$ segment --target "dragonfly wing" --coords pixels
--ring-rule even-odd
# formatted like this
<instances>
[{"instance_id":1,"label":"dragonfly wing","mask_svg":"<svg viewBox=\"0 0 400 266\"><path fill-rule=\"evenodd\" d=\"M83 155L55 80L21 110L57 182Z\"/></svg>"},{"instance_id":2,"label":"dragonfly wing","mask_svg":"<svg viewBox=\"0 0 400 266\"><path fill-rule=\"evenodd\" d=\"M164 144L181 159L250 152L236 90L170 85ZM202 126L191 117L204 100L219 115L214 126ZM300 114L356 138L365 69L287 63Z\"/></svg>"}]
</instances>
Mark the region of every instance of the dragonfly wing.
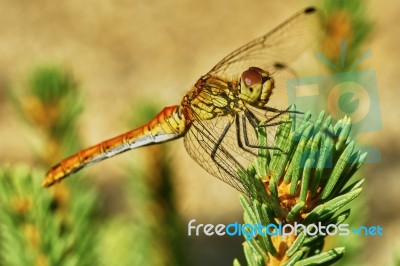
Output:
<instances>
[{"instance_id":1,"label":"dragonfly wing","mask_svg":"<svg viewBox=\"0 0 400 266\"><path fill-rule=\"evenodd\" d=\"M216 177L227 183L241 192L247 194L245 187L238 174L238 171L245 171L250 163L254 161L256 152L249 150L245 150L239 146L237 136L237 129L235 121L235 117L229 116L223 116L208 120L194 120L185 136L184 141L186 150L195 161L211 174ZM254 135L251 133L251 139L254 140ZM243 138L240 139L243 143Z\"/></svg>"},{"instance_id":2,"label":"dragonfly wing","mask_svg":"<svg viewBox=\"0 0 400 266\"><path fill-rule=\"evenodd\" d=\"M314 41L320 36L322 31L320 13L314 8L307 8L297 13L268 33L238 48L224 58L216 65L212 69L208 74L229 77L236 77L240 76L242 72L252 66L259 67L271 73L278 71L292 62Z\"/></svg>"},{"instance_id":3,"label":"dragonfly wing","mask_svg":"<svg viewBox=\"0 0 400 266\"><path fill-rule=\"evenodd\" d=\"M283 111L280 113L269 110L248 110L256 117L257 123L264 120L271 131L276 131L276 120L280 120L282 114L289 115L284 112L289 106L286 102L280 103L276 102L283 99L287 101L287 97L278 97L280 92L284 93L284 84L285 76L279 76L288 70L287 66L307 48L321 33L320 16L316 9L308 8L296 14L270 32L237 49L220 61L206 76L214 76L224 78L238 78L247 69L252 66L262 68L274 76L275 84L279 91L273 93L271 107ZM248 165L253 161L257 152L257 140L255 132L248 119L243 112L238 112L232 115L222 115L209 120L198 117L194 119L184 139L186 149L193 159L211 174L246 194L245 184L240 179L238 172L246 170ZM213 97L201 100L207 106L211 105ZM270 132L272 136L268 139L273 139L274 132ZM248 146L254 145L254 149ZM197 114L194 111L189 113Z\"/></svg>"}]
</instances>

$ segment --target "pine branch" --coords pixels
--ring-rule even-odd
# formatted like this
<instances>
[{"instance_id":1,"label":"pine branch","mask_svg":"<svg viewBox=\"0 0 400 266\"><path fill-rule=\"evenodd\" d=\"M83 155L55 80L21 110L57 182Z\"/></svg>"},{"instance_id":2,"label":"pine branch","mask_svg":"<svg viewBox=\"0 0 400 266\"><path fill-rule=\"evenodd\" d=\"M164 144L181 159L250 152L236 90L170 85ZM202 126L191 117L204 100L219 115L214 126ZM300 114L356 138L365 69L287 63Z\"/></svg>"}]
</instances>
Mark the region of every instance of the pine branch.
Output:
<instances>
[{"instance_id":1,"label":"pine branch","mask_svg":"<svg viewBox=\"0 0 400 266\"><path fill-rule=\"evenodd\" d=\"M2 210L0 225L5 229L0 231L0 261L7 261L6 265L93 265L97 256L95 246L97 235L94 229L98 219L95 216L97 208L98 197L93 187L88 187L83 181L78 178L73 182L60 184L49 190L41 190L39 182L43 177L43 171L36 170L30 171L19 165L1 169L0 191L2 196L1 204L5 206ZM15 92L10 93L21 118L33 127L32 135L41 140L41 148L37 151L36 161L40 161L40 168L44 170L53 165L60 158L68 155L80 145L77 136L77 120L82 108L80 104L76 81L69 73L56 66L45 66L36 69L30 77L22 93L16 97ZM19 248L10 252L13 247Z\"/></svg>"},{"instance_id":2,"label":"pine branch","mask_svg":"<svg viewBox=\"0 0 400 266\"><path fill-rule=\"evenodd\" d=\"M0 213L0 257L1 265L13 266L26 265L93 265L96 260L96 256L92 250L93 243L96 239L93 233L94 219L96 200L96 194L93 189L77 188L73 191L81 195L70 200L68 199L75 194L64 195L68 204L62 209L63 213L59 213L59 200L56 200L49 190L38 190L43 175L42 171L31 170L25 165L17 165L13 166L1 166L0 171L0 200L1 204Z\"/></svg>"},{"instance_id":3,"label":"pine branch","mask_svg":"<svg viewBox=\"0 0 400 266\"><path fill-rule=\"evenodd\" d=\"M324 0L322 8L326 16L326 24L325 35L320 44L321 52L327 61L323 59L325 66L329 65L328 72L332 73L331 78L339 84L350 78L356 84L365 79L367 74L363 75L362 68L362 64L371 54L366 45L368 44L375 28L375 24L368 11L368 2L357 0L352 1L340 0ZM346 251L347 255L336 265L351 265L359 264L359 256L362 247L365 243L358 236L351 235L345 238L341 237L336 237L333 241L332 245L346 245ZM348 223L358 227L365 222L368 210L364 207L366 199L362 197L356 202L349 203L349 207L355 213L357 213L357 217L349 216ZM334 116L340 111L349 110L354 110L354 100L336 102L327 94L331 91L327 89L321 94L321 102L331 106L337 106L338 109L330 110L330 114ZM346 93L345 89L352 91L352 85L341 87L344 96ZM356 126L352 131L353 136L359 133ZM356 176L362 175L362 171L359 171ZM354 114L357 111L351 111L350 114ZM352 71L361 69L360 71L352 72ZM361 124L367 121L361 121ZM379 99L372 99L376 101Z\"/></svg>"},{"instance_id":4,"label":"pine branch","mask_svg":"<svg viewBox=\"0 0 400 266\"><path fill-rule=\"evenodd\" d=\"M303 121L296 121L296 116L290 116L280 124L273 144L281 150L275 150L261 149L256 162L248 168L247 173L241 173L242 179L249 186L248 197L241 196L241 203L244 210L244 222L250 224L274 225L278 227L288 224L294 225L299 223L306 226L320 223L323 227L331 224L340 225L349 217L350 209L339 212L346 205L361 194L363 180L358 180L348 184L349 180L364 162L366 155L355 150L354 143L349 137L351 124L349 118L344 118L333 125L330 117L325 118L322 112L315 122L310 123L310 115L305 113ZM275 235L272 230L270 234L259 234L244 243L244 251L248 265L328 265L340 259L345 251L345 247L336 247L326 251L322 251L326 236L320 235L313 236L305 234L304 229L301 234ZM258 131L259 145L267 144L267 136L265 127L260 127ZM236 260L233 265L241 265Z\"/></svg>"},{"instance_id":5,"label":"pine branch","mask_svg":"<svg viewBox=\"0 0 400 266\"><path fill-rule=\"evenodd\" d=\"M363 53L362 51L370 36L374 29L374 25L366 11L366 6L365 1L357 0L348 1L346 0L326 0L324 2L323 9L326 15L327 23L326 33L324 38L321 43L321 48L323 53L335 66L339 66L336 70L332 69L332 72L344 72L354 70L359 67L360 60Z\"/></svg>"}]
</instances>

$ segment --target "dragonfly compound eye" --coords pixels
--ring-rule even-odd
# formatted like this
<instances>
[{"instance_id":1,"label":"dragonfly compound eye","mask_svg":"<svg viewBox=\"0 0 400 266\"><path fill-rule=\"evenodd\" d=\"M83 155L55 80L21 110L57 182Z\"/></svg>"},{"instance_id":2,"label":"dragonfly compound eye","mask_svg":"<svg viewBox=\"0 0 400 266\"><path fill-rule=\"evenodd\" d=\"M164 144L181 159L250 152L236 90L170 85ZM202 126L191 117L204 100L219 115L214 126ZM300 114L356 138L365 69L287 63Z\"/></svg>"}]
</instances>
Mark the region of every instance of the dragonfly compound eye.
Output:
<instances>
[{"instance_id":1,"label":"dragonfly compound eye","mask_svg":"<svg viewBox=\"0 0 400 266\"><path fill-rule=\"evenodd\" d=\"M262 89L263 77L261 72L259 71L262 69L254 68L250 68L242 73L241 77L240 88L241 98L246 101L252 103L258 100L261 94Z\"/></svg>"}]
</instances>

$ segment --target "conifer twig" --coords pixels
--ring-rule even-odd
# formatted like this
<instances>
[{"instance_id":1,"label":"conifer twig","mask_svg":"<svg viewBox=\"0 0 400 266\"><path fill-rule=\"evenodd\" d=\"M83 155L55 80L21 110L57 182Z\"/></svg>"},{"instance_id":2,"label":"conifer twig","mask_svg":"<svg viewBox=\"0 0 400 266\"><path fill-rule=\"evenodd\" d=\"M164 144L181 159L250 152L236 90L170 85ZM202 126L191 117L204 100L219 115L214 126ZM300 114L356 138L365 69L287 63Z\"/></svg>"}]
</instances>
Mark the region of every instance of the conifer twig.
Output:
<instances>
[{"instance_id":1,"label":"conifer twig","mask_svg":"<svg viewBox=\"0 0 400 266\"><path fill-rule=\"evenodd\" d=\"M325 117L323 111L315 122L309 124L310 116L306 113L302 121L296 121L296 116L288 116L279 127L274 142L278 150L261 149L256 162L248 168L247 173L242 173L243 181L256 184L249 184L249 197L241 196L241 201L244 211L244 223L255 224L259 221L263 225L273 224L277 226L301 224L305 226L321 223L323 227L331 224L338 225L343 223L350 213L349 209L339 212L344 206L360 195L362 179L347 185L348 181L362 164L367 156L355 150L353 141L349 137L351 123L349 118L344 118L333 125L330 117ZM280 235L273 231L262 234L258 234L244 244L244 251L248 265L328 265L340 259L344 255L345 247L337 247L322 252L325 236L320 234L311 235L302 230L297 234ZM259 144L266 143L267 135L265 127L260 127L258 131ZM240 265L237 259L233 265Z\"/></svg>"}]
</instances>

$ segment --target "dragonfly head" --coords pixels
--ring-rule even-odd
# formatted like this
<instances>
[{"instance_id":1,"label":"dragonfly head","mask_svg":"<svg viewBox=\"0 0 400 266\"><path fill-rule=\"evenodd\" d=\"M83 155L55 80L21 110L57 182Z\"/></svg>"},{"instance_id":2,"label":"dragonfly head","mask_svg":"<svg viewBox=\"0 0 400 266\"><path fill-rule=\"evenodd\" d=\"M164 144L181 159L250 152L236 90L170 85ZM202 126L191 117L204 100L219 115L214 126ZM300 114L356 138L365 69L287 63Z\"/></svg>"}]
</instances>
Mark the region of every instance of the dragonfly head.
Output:
<instances>
[{"instance_id":1,"label":"dragonfly head","mask_svg":"<svg viewBox=\"0 0 400 266\"><path fill-rule=\"evenodd\" d=\"M251 105L261 107L265 105L268 100L274 86L274 82L272 78L268 72L260 68L256 67L251 67L242 73L240 81L240 93L239 97Z\"/></svg>"}]
</instances>

